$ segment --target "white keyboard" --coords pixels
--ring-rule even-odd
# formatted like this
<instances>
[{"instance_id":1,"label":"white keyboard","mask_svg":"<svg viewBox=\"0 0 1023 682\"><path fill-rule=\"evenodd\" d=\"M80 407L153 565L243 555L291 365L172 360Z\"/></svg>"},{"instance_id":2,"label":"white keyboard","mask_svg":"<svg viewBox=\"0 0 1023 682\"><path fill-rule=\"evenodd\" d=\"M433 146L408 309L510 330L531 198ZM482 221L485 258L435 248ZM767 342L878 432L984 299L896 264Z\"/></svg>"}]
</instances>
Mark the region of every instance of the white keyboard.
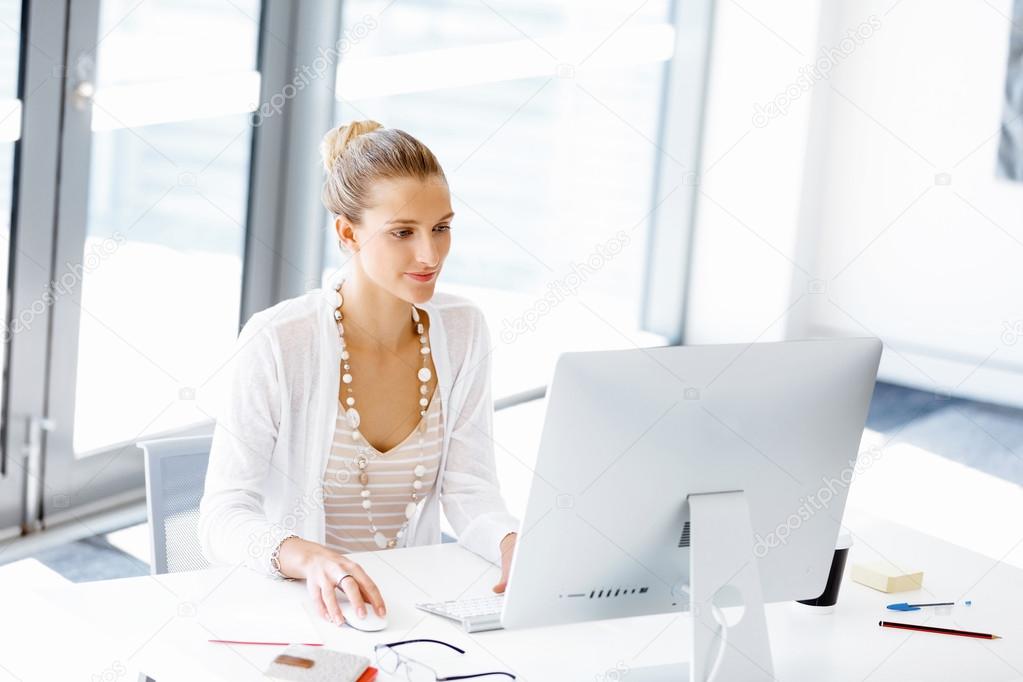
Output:
<instances>
[{"instance_id":1,"label":"white keyboard","mask_svg":"<svg viewBox=\"0 0 1023 682\"><path fill-rule=\"evenodd\" d=\"M504 594L489 596L477 597L434 603L420 603L415 606L421 610L457 621L461 623L466 632L476 632L489 630L502 629L500 618L504 600Z\"/></svg>"}]
</instances>

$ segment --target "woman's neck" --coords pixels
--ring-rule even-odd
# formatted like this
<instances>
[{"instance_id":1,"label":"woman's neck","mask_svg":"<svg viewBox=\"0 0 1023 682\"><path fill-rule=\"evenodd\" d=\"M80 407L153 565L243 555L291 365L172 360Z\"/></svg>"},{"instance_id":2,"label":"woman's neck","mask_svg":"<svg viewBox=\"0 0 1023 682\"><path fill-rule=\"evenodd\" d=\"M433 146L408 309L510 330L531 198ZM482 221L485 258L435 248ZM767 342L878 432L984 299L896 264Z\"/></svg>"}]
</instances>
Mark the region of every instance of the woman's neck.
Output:
<instances>
[{"instance_id":1,"label":"woman's neck","mask_svg":"<svg viewBox=\"0 0 1023 682\"><path fill-rule=\"evenodd\" d=\"M395 352L405 349L411 341L417 339L411 314L411 304L378 287L355 268L352 273L345 277L342 287L345 334L346 341L355 347Z\"/></svg>"}]
</instances>

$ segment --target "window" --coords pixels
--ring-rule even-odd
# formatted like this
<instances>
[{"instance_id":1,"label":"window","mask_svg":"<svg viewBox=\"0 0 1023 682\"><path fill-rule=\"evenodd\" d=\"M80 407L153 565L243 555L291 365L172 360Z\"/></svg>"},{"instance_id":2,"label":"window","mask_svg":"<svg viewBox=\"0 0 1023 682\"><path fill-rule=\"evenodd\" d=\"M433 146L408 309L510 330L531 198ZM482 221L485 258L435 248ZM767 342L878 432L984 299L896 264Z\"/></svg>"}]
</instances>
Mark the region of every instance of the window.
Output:
<instances>
[{"instance_id":1,"label":"window","mask_svg":"<svg viewBox=\"0 0 1023 682\"><path fill-rule=\"evenodd\" d=\"M10 239L13 174L13 160L15 144L20 137L21 103L18 98L18 82L20 39L19 30L21 19L20 2L6 0L0 3L0 250L0 281L5 284L0 291L0 312L7 321L8 309L7 286L10 263ZM0 349L0 377L6 376L4 364L7 358L6 345L13 328L13 324L3 336L3 345ZM0 415L5 412L5 390L0 390Z\"/></svg>"},{"instance_id":2,"label":"window","mask_svg":"<svg viewBox=\"0 0 1023 682\"><path fill-rule=\"evenodd\" d=\"M106 0L101 4L97 40L84 251L81 261L80 321L78 355L74 417L74 449L77 456L211 419L210 411L194 398L221 358L227 357L237 335L248 185L251 135L250 114L259 98L259 76L256 67L259 9L257 0L234 0L230 3ZM70 64L68 68L89 70L89 64Z\"/></svg>"},{"instance_id":3,"label":"window","mask_svg":"<svg viewBox=\"0 0 1023 682\"><path fill-rule=\"evenodd\" d=\"M368 118L413 134L435 151L448 176L454 211L452 248L437 288L467 296L483 306L491 328L494 350L494 395L501 396L547 383L558 352L664 344L664 338L638 330L650 213L653 206L659 116L666 68L676 41L667 2L647 2L638 9L617 3L520 2L511 7L459 2L386 2L355 0L345 4L337 85L337 123ZM331 225L325 229L324 280L343 263Z\"/></svg>"}]
</instances>

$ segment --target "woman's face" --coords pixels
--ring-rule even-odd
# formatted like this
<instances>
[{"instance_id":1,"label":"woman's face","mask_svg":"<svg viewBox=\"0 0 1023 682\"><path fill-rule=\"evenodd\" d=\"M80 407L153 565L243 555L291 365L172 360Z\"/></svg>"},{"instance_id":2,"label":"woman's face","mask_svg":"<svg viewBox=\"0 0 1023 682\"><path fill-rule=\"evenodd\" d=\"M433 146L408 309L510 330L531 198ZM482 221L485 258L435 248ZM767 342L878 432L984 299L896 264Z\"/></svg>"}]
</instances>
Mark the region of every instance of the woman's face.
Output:
<instances>
[{"instance_id":1,"label":"woman's face","mask_svg":"<svg viewBox=\"0 0 1023 682\"><path fill-rule=\"evenodd\" d=\"M347 247L357 253L360 267L374 283L401 299L414 303L422 303L432 298L440 270L451 246L450 226L453 216L449 191L443 178L436 176L428 179L407 178L380 180L374 186L367 209L360 224L353 227L354 241L348 240ZM412 276L420 273L431 273L427 278Z\"/></svg>"}]
</instances>

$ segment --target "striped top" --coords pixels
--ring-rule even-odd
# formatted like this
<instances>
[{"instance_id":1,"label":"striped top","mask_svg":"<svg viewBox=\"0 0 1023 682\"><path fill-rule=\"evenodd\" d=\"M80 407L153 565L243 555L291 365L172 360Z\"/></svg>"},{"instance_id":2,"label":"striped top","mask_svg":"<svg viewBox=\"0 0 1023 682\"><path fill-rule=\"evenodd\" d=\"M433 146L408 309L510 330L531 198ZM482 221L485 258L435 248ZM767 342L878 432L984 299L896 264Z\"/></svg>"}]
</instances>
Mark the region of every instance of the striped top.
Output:
<instances>
[{"instance_id":1,"label":"striped top","mask_svg":"<svg viewBox=\"0 0 1023 682\"><path fill-rule=\"evenodd\" d=\"M435 390L425 415L403 441L383 454L363 438L357 445L352 436L352 429L345 416L346 408L340 401L333 440L324 477L325 546L343 553L380 550L371 531L366 509L362 505L361 486L356 459L362 454L369 460L365 470L369 475L368 487L372 504L373 523L389 541L406 521L405 510L411 499L415 465L421 464L427 469L422 478L423 486L416 494L419 504L432 491L436 481L442 447L441 414ZM423 449L420 456L420 433Z\"/></svg>"}]
</instances>

